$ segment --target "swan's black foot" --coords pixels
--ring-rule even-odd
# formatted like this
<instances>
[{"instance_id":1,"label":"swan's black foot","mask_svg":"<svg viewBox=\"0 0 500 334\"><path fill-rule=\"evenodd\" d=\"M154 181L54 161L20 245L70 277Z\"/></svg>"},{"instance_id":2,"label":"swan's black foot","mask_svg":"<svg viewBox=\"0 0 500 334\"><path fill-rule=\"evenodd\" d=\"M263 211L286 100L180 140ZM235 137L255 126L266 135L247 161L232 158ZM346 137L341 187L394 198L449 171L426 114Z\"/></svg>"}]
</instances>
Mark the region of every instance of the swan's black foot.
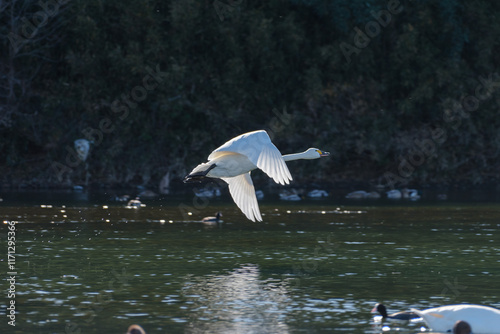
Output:
<instances>
[{"instance_id":1,"label":"swan's black foot","mask_svg":"<svg viewBox=\"0 0 500 334\"><path fill-rule=\"evenodd\" d=\"M193 173L195 174L191 174L185 177L183 180L184 183L201 183L204 178L205 180L205 176L201 175L197 174L199 173Z\"/></svg>"},{"instance_id":2,"label":"swan's black foot","mask_svg":"<svg viewBox=\"0 0 500 334\"><path fill-rule=\"evenodd\" d=\"M213 163L210 167L203 171L192 173L186 176L183 180L184 183L191 183L196 182L201 183L203 179L207 177L206 175L207 175L210 170L216 167L215 163L214 165Z\"/></svg>"}]
</instances>

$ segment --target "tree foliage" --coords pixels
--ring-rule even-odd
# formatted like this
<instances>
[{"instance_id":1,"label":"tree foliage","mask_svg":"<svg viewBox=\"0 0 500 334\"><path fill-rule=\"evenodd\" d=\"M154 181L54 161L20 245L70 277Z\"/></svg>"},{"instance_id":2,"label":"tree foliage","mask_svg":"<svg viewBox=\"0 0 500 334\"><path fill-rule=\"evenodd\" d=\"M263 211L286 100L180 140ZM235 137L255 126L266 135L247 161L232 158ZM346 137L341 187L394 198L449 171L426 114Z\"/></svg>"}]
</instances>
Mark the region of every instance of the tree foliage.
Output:
<instances>
[{"instance_id":1,"label":"tree foliage","mask_svg":"<svg viewBox=\"0 0 500 334\"><path fill-rule=\"evenodd\" d=\"M332 159L292 166L296 179L303 180L383 182L388 174L399 176L398 182L435 183L481 183L499 179L500 119L497 115L500 87L499 63L500 3L483 0L468 2L463 0L427 1L370 0L208 1L186 0L152 1L111 0L33 1L0 1L0 19L10 23L1 27L0 86L1 167L5 185L20 179L24 184L53 185L81 183L86 172L95 184L156 184L168 170L175 179L181 177L219 145L232 137L247 131L266 128L283 154L315 146L332 152ZM87 137L95 142L87 163L70 162L73 140ZM23 38L21 49L12 43L12 33ZM411 173L404 169L405 162L412 166Z\"/></svg>"}]
</instances>

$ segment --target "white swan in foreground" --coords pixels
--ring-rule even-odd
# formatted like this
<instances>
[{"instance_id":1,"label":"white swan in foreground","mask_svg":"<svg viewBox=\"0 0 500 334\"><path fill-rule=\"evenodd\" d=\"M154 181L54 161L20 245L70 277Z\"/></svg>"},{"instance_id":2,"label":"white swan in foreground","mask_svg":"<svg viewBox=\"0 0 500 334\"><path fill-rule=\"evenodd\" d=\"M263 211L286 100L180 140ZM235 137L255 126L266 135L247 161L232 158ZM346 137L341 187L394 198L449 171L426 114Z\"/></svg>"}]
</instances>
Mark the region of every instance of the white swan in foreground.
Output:
<instances>
[{"instance_id":1,"label":"white swan in foreground","mask_svg":"<svg viewBox=\"0 0 500 334\"><path fill-rule=\"evenodd\" d=\"M499 333L500 325L500 310L492 307L468 304L459 304L457 305L451 305L421 310L411 309L411 311L419 315L432 330L439 332L452 332L454 326L457 321L464 321L468 323L473 330L474 334L488 334Z\"/></svg>"},{"instance_id":2,"label":"white swan in foreground","mask_svg":"<svg viewBox=\"0 0 500 334\"><path fill-rule=\"evenodd\" d=\"M304 152L282 156L280 152L272 142L266 131L259 130L246 133L232 139L215 150L209 155L207 163L203 163L194 168L190 174L185 177L184 182L198 181L206 177L219 178L228 183L230 193L234 201L248 219L255 221L262 221L250 172L258 167L276 182L283 185L288 184L293 179L285 162L300 159L316 159L330 154L315 148L310 148Z\"/></svg>"}]
</instances>

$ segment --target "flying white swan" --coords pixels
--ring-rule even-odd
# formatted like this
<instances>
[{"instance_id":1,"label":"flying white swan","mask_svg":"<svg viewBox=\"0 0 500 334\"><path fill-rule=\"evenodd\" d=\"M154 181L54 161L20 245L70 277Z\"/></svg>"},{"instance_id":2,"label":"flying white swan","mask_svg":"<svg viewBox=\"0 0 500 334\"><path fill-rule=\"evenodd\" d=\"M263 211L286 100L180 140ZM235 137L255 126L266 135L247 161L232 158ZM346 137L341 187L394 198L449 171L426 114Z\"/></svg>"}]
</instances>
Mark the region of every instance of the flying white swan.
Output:
<instances>
[{"instance_id":1,"label":"flying white swan","mask_svg":"<svg viewBox=\"0 0 500 334\"><path fill-rule=\"evenodd\" d=\"M293 179L285 162L300 159L316 159L330 154L315 148L311 148L301 153L282 155L272 142L266 131L259 130L240 135L227 142L215 150L209 155L207 163L203 163L194 168L190 174L185 177L184 182L199 181L206 177L219 178L228 183L230 193L234 201L248 219L262 221L250 172L258 167L276 182L283 185L288 184Z\"/></svg>"},{"instance_id":2,"label":"flying white swan","mask_svg":"<svg viewBox=\"0 0 500 334\"><path fill-rule=\"evenodd\" d=\"M458 320L466 321L473 330L474 333L481 334L490 334L499 333L500 323L500 310L495 308L486 306L469 304L457 304L427 309L421 311L414 309L410 310L423 318L425 322L433 331L442 332L451 332L454 325Z\"/></svg>"}]
</instances>

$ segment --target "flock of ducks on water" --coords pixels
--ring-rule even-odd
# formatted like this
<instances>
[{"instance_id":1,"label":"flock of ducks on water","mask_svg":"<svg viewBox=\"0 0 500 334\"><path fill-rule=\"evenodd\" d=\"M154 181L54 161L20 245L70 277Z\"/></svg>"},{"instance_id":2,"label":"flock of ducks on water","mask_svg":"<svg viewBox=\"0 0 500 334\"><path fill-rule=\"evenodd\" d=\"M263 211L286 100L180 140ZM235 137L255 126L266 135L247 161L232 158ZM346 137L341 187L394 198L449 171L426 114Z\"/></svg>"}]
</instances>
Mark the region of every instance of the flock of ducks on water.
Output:
<instances>
[{"instance_id":1,"label":"flock of ducks on water","mask_svg":"<svg viewBox=\"0 0 500 334\"><path fill-rule=\"evenodd\" d=\"M419 194L418 190L414 189L404 188L400 190L398 189L394 189L386 192L387 198L392 199L402 199L419 200L421 196ZM362 190L358 190L347 194L345 197L349 199L376 199L381 198L380 192L374 191L369 192Z\"/></svg>"},{"instance_id":2,"label":"flock of ducks on water","mask_svg":"<svg viewBox=\"0 0 500 334\"><path fill-rule=\"evenodd\" d=\"M307 192L293 188L289 189L283 190L279 193L279 199L287 201L299 201L305 198L320 199L329 197L329 193L327 191L320 189L314 189ZM421 197L417 189L412 189L405 188L401 189L395 189L385 192L386 197L389 199L400 199L419 200ZM370 191L359 190L348 193L345 198L349 199L378 199L383 197L379 191ZM208 198L216 198L221 196L221 192L219 188L213 187L206 187L208 188L195 189L194 192L197 197ZM264 199L264 192L261 190L256 190L255 194L258 200ZM441 199L442 195L438 198Z\"/></svg>"},{"instance_id":3,"label":"flock of ducks on water","mask_svg":"<svg viewBox=\"0 0 500 334\"><path fill-rule=\"evenodd\" d=\"M284 190L279 193L279 197L281 200L292 201L300 201L306 197L311 198L325 198L329 196L328 192L324 190L315 189L307 192L304 197L304 192L293 189L288 190ZM206 198L216 198L221 196L221 192L219 188L209 187L207 188L195 189L194 192L197 197ZM263 190L256 190L255 193L257 200L262 200L265 196Z\"/></svg>"},{"instance_id":4,"label":"flock of ducks on water","mask_svg":"<svg viewBox=\"0 0 500 334\"><path fill-rule=\"evenodd\" d=\"M300 201L306 197L309 198L326 198L330 195L327 191L318 189L310 190L304 197L303 193L294 189L286 190L279 193L279 199L286 201ZM152 192L151 193L155 195L144 195L145 191L133 199L128 195L123 195L114 197L113 200L119 202L127 202L126 208L135 209L147 206L141 202L141 198L153 198L157 195ZM410 189L404 188L400 190L396 189L385 192L388 199L405 199L416 200L420 199L420 195L416 189ZM344 198L351 199L377 199L381 198L380 193L376 191L368 192L363 190L359 190L347 194ZM203 188L194 190L196 197L208 198L221 197L221 192L219 188ZM255 195L258 200L262 200L264 197L264 192L260 190L255 191Z\"/></svg>"},{"instance_id":5,"label":"flock of ducks on water","mask_svg":"<svg viewBox=\"0 0 500 334\"><path fill-rule=\"evenodd\" d=\"M292 177L285 162L304 159L311 160L329 156L331 153L315 148L310 148L303 152L283 155L272 142L267 132L263 130L258 130L240 135L228 141L213 151L208 157L208 162L199 164L183 179L184 183L200 182L206 178L219 179L228 184L229 191L235 203L249 220L256 221L263 221L257 200L262 199L265 194L260 190L255 191L251 175L251 170L260 169L277 183L284 185L290 184ZM405 199L416 200L420 199L419 192L415 189L402 188L404 189L395 189L385 192L388 199ZM369 192L362 190L357 190L346 195L346 199L374 199L382 197L378 191ZM303 193L294 189L284 190L279 193L279 199L287 201L300 201L305 197ZM195 189L195 195L199 197L212 198L221 196L221 192L218 187ZM128 201L127 208L139 208L145 206L139 199L148 195L152 197L157 194L143 194L133 200L125 196L116 198L119 201ZM305 194L308 198L324 198L329 196L327 191L320 189L314 189Z\"/></svg>"},{"instance_id":6,"label":"flock of ducks on water","mask_svg":"<svg viewBox=\"0 0 500 334\"><path fill-rule=\"evenodd\" d=\"M329 197L329 193L327 191L320 189L316 189L306 192L292 188L284 190L279 193L279 199L289 201L299 201L305 198L325 198ZM414 189L402 188L404 189L395 189L385 192L387 199L402 199L419 200L421 197L418 190ZM382 198L381 192L373 191L370 192L362 190L358 190L349 193L344 197L348 199L377 199ZM195 189L194 192L197 197L212 198L221 197L221 192L219 188L203 188L201 189ZM256 190L255 193L258 200L263 199L265 193L261 190Z\"/></svg>"},{"instance_id":7,"label":"flock of ducks on water","mask_svg":"<svg viewBox=\"0 0 500 334\"><path fill-rule=\"evenodd\" d=\"M315 199L318 198L325 198L329 197L329 193L325 190L315 189L308 192L304 197L304 192L293 189L288 190L284 190L279 193L279 199L286 201L300 201L306 197ZM418 190L412 189L404 188L400 190L396 189L388 191L386 193L388 199L402 199L419 200L421 196L419 194ZM156 196L145 196L143 192L133 199L128 195L115 196L112 200L119 202L127 202L127 208L135 208L146 207L141 201L140 198L153 198ZM377 199L381 198L381 194L379 192L375 191L368 192L363 190L359 190L348 193L344 198L351 199ZM195 189L194 192L197 197L206 198L213 198L222 196L219 188L202 188L200 189ZM262 200L265 196L262 190L255 191L255 195L258 200Z\"/></svg>"},{"instance_id":8,"label":"flock of ducks on water","mask_svg":"<svg viewBox=\"0 0 500 334\"><path fill-rule=\"evenodd\" d=\"M199 164L183 179L184 183L199 182L206 178L219 179L228 184L230 194L235 203L249 220L256 221L262 221L261 215L257 200L264 198L264 193L260 190L255 191L252 179L250 175L253 170L260 169L277 183L284 185L290 184L292 177L285 162L297 160L310 160L328 157L331 153L315 148L310 148L303 152L283 155L273 143L265 130L258 130L240 135L228 141L213 151L208 157L208 162ZM279 199L287 201L299 201L306 197L311 198L324 198L329 196L327 191L320 189L315 189L306 193L292 189L279 192ZM133 199L126 195L114 197L116 201L127 202L127 208L138 208L146 206L139 199L144 198L152 198L158 196L155 192L146 190ZM404 188L391 190L385 193L388 199L405 199L416 200L420 199L419 192L415 189ZM380 193L376 191L357 190L346 195L346 199L376 199L381 197ZM221 196L220 189L216 188L195 189L196 196L211 198ZM76 140L75 144L82 160L86 159L90 142L83 140ZM442 195L437 199L445 199Z\"/></svg>"},{"instance_id":9,"label":"flock of ducks on water","mask_svg":"<svg viewBox=\"0 0 500 334\"><path fill-rule=\"evenodd\" d=\"M266 131L258 130L240 135L228 141L216 149L209 155L206 163L202 163L195 167L184 179L184 183L200 182L206 178L219 179L228 184L230 193L235 203L249 220L256 221L262 221L257 199L262 198L264 194L260 191L255 191L252 179L250 175L253 170L260 169L277 183L283 185L290 184L292 177L285 162L304 159L311 160L329 156L331 153L315 148L309 148L305 152L283 155L272 142ZM415 189L404 188L391 190L385 193L388 199L399 199L420 200L420 193ZM358 190L345 195L349 199L364 199L381 198L380 193L375 191L369 192L362 190ZM295 189L281 191L279 195L281 200L294 201L300 201L305 195ZM328 197L328 191L316 189L307 193L307 197L314 198ZM221 195L216 190L200 191L196 192L197 196L214 197ZM445 199L439 195L438 199Z\"/></svg>"},{"instance_id":10,"label":"flock of ducks on water","mask_svg":"<svg viewBox=\"0 0 500 334\"><path fill-rule=\"evenodd\" d=\"M408 311L399 312L388 315L386 307L383 304L377 303L371 312L380 314L377 320L382 324L385 322L400 324L405 324L418 319L424 321L429 328L434 332L425 332L425 334L442 333L465 334L493 334L499 332L500 324L500 310L495 308L481 305L465 304L449 305L422 310L412 309ZM141 326L134 324L129 327L126 334L147 334Z\"/></svg>"}]
</instances>

